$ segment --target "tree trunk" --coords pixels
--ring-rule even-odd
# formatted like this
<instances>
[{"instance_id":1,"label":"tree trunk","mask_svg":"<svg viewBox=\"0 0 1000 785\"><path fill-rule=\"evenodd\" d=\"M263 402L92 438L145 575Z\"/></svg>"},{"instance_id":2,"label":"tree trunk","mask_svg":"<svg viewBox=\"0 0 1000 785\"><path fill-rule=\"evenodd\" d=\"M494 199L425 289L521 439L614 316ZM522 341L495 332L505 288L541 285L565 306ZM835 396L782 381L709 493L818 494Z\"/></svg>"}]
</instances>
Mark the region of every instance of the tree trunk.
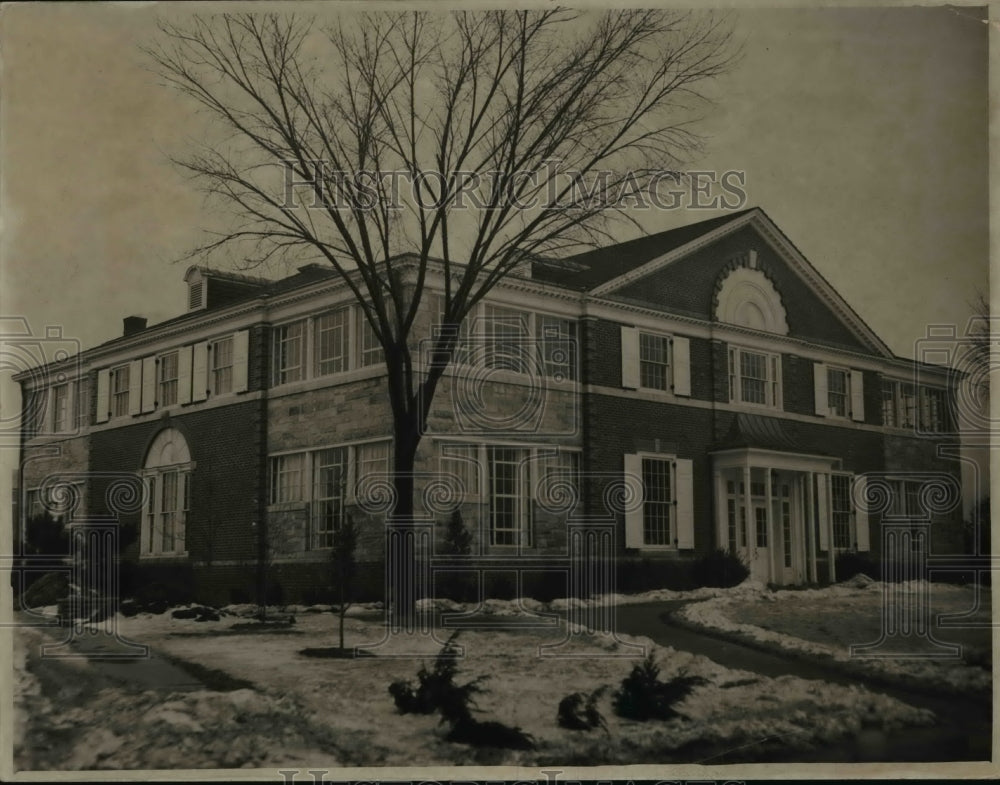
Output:
<instances>
[{"instance_id":1,"label":"tree trunk","mask_svg":"<svg viewBox=\"0 0 1000 785\"><path fill-rule=\"evenodd\" d=\"M416 449L419 442L419 433L414 419L406 418L395 424L393 483L395 495L395 505L389 516L386 547L387 573L389 577L386 600L390 610L390 623L393 628L412 629L418 590L414 531L414 470Z\"/></svg>"}]
</instances>

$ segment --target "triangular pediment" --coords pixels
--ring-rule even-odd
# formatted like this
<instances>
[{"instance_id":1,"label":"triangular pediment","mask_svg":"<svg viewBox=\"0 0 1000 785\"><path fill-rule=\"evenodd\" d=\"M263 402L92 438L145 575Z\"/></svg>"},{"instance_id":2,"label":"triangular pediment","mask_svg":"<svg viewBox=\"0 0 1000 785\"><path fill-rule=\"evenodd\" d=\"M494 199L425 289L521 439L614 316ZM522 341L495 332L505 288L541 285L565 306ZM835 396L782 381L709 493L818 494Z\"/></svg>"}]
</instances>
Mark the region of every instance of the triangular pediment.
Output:
<instances>
[{"instance_id":1,"label":"triangular pediment","mask_svg":"<svg viewBox=\"0 0 1000 785\"><path fill-rule=\"evenodd\" d=\"M657 247L658 234L642 238L642 245L628 243L603 249L604 256L595 252L576 258L589 265L588 274L594 285L587 287L590 294L627 301L695 318L794 337L856 351L891 357L891 351L808 260L804 257L761 209L755 208L727 219L715 219L663 234L662 252ZM606 260L608 266L603 280L599 279Z\"/></svg>"}]
</instances>

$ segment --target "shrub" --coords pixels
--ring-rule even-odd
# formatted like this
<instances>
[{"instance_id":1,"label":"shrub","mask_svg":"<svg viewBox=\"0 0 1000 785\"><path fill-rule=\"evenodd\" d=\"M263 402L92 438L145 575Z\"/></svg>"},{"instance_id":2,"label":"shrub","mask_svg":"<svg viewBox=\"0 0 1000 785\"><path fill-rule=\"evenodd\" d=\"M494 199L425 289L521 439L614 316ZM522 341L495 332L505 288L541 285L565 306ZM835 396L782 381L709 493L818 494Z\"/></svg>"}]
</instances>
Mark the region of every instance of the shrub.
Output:
<instances>
[{"instance_id":1,"label":"shrub","mask_svg":"<svg viewBox=\"0 0 1000 785\"><path fill-rule=\"evenodd\" d=\"M68 596L69 592L69 581L65 572L51 572L40 576L38 580L34 581L22 596L22 607L29 608L54 605L60 600Z\"/></svg>"},{"instance_id":2,"label":"shrub","mask_svg":"<svg viewBox=\"0 0 1000 785\"><path fill-rule=\"evenodd\" d=\"M467 555L471 553L473 538L471 533L464 523L460 509L456 508L451 514L448 520L444 537L441 546L441 553L452 555Z\"/></svg>"},{"instance_id":3,"label":"shrub","mask_svg":"<svg viewBox=\"0 0 1000 785\"><path fill-rule=\"evenodd\" d=\"M605 688L600 688L589 694L578 692L567 696L560 701L557 713L557 722L559 726L567 729L588 731L602 726L607 733L608 729L605 720L597 708L596 702Z\"/></svg>"},{"instance_id":4,"label":"shrub","mask_svg":"<svg viewBox=\"0 0 1000 785\"><path fill-rule=\"evenodd\" d=\"M654 719L667 720L681 715L672 707L689 695L696 686L706 683L704 679L694 676L688 676L683 673L667 682L662 682L658 679L660 668L655 664L654 656L650 653L641 665L634 666L630 675L623 680L620 689L615 693L613 702L615 713L625 718L643 721Z\"/></svg>"},{"instance_id":5,"label":"shrub","mask_svg":"<svg viewBox=\"0 0 1000 785\"><path fill-rule=\"evenodd\" d=\"M717 549L695 561L693 568L693 578L697 587L718 587L725 588L738 585L744 581L750 574L747 566L738 555L721 549Z\"/></svg>"},{"instance_id":6,"label":"shrub","mask_svg":"<svg viewBox=\"0 0 1000 785\"><path fill-rule=\"evenodd\" d=\"M451 727L446 738L450 741L476 746L512 749L534 749L534 739L518 728L493 721L482 722L473 718L474 695L483 691L479 684L488 677L481 676L463 685L456 684L458 650L455 641L459 633L455 631L435 658L433 670L429 671L423 665L418 673L418 685L415 689L410 681L397 681L390 684L389 690L400 713L427 713L440 712L443 722L449 723Z\"/></svg>"},{"instance_id":7,"label":"shrub","mask_svg":"<svg viewBox=\"0 0 1000 785\"><path fill-rule=\"evenodd\" d=\"M688 560L672 560L641 558L625 558L616 562L616 578L617 592L625 594L636 593L658 589L688 590L696 587L693 577L693 562Z\"/></svg>"},{"instance_id":8,"label":"shrub","mask_svg":"<svg viewBox=\"0 0 1000 785\"><path fill-rule=\"evenodd\" d=\"M881 580L881 568L879 563L867 554L856 552L845 552L837 555L835 562L836 575L838 580L846 580L858 574L863 574L875 580Z\"/></svg>"},{"instance_id":9,"label":"shrub","mask_svg":"<svg viewBox=\"0 0 1000 785\"><path fill-rule=\"evenodd\" d=\"M455 641L459 634L455 631L435 658L433 668L430 672L423 664L418 672L418 686L414 689L412 682L399 680L390 684L389 690L400 713L411 713L430 714L439 709L446 720L470 715L470 708L473 704L473 694L482 691L478 684L487 677L480 677L461 686L454 684L454 678L457 673L458 650Z\"/></svg>"}]
</instances>

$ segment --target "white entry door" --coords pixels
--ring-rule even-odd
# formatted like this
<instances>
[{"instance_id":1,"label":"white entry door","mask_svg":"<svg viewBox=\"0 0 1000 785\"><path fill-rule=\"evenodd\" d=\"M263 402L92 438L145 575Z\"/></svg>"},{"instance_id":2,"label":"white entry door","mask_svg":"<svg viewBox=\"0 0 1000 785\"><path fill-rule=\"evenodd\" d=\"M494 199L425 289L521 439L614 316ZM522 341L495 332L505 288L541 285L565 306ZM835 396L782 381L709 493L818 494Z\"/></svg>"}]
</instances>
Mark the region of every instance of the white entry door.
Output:
<instances>
[{"instance_id":1,"label":"white entry door","mask_svg":"<svg viewBox=\"0 0 1000 785\"><path fill-rule=\"evenodd\" d=\"M771 570L770 549L768 534L766 503L754 501L752 505L752 516L749 535L750 554L749 565L752 579L765 583L772 582Z\"/></svg>"}]
</instances>

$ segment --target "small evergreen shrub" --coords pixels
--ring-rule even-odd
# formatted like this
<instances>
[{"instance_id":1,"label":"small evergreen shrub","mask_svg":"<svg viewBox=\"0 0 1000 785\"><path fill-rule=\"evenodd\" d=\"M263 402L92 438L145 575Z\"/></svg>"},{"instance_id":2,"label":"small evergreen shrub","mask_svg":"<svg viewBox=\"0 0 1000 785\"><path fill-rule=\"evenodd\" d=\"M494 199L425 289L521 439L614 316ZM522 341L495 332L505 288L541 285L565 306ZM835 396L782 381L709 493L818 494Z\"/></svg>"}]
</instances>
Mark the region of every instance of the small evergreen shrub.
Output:
<instances>
[{"instance_id":1,"label":"small evergreen shrub","mask_svg":"<svg viewBox=\"0 0 1000 785\"><path fill-rule=\"evenodd\" d=\"M560 701L557 712L557 724L564 729L588 731L601 727L607 732L608 730L605 719L596 706L598 699L605 688L602 687L589 694L578 692L567 696Z\"/></svg>"},{"instance_id":2,"label":"small evergreen shrub","mask_svg":"<svg viewBox=\"0 0 1000 785\"><path fill-rule=\"evenodd\" d=\"M688 676L683 673L667 682L660 682L659 677L660 668L656 665L653 655L649 654L641 665L634 666L632 672L622 681L620 689L615 693L613 703L615 713L622 717L642 721L647 721L652 719L667 720L681 715L672 707L689 695L696 686L706 683L704 679L694 676Z\"/></svg>"},{"instance_id":3,"label":"small evergreen shrub","mask_svg":"<svg viewBox=\"0 0 1000 785\"><path fill-rule=\"evenodd\" d=\"M742 583L750 574L747 566L738 555L721 549L717 549L695 561L693 569L693 578L697 587L713 587L728 588Z\"/></svg>"},{"instance_id":4,"label":"small evergreen shrub","mask_svg":"<svg viewBox=\"0 0 1000 785\"><path fill-rule=\"evenodd\" d=\"M428 714L439 711L442 720L451 726L446 738L450 741L474 746L510 749L534 749L533 738L519 729L493 721L479 721L472 716L472 710L475 706L474 695L483 691L479 684L488 677L481 676L462 685L456 684L458 651L455 641L459 633L455 631L435 659L433 669L429 671L423 665L418 673L418 684L415 688L410 681L395 681L388 686L399 712Z\"/></svg>"},{"instance_id":5,"label":"small evergreen shrub","mask_svg":"<svg viewBox=\"0 0 1000 785\"><path fill-rule=\"evenodd\" d=\"M455 641L459 633L455 631L435 658L432 671L423 664L417 674L418 684L414 689L412 682L400 680L390 684L389 690L400 713L431 714L439 709L446 720L470 715L470 709L474 704L473 695L483 690L479 685L486 677L480 677L463 685L454 684L454 678L457 673L458 650Z\"/></svg>"}]
</instances>

